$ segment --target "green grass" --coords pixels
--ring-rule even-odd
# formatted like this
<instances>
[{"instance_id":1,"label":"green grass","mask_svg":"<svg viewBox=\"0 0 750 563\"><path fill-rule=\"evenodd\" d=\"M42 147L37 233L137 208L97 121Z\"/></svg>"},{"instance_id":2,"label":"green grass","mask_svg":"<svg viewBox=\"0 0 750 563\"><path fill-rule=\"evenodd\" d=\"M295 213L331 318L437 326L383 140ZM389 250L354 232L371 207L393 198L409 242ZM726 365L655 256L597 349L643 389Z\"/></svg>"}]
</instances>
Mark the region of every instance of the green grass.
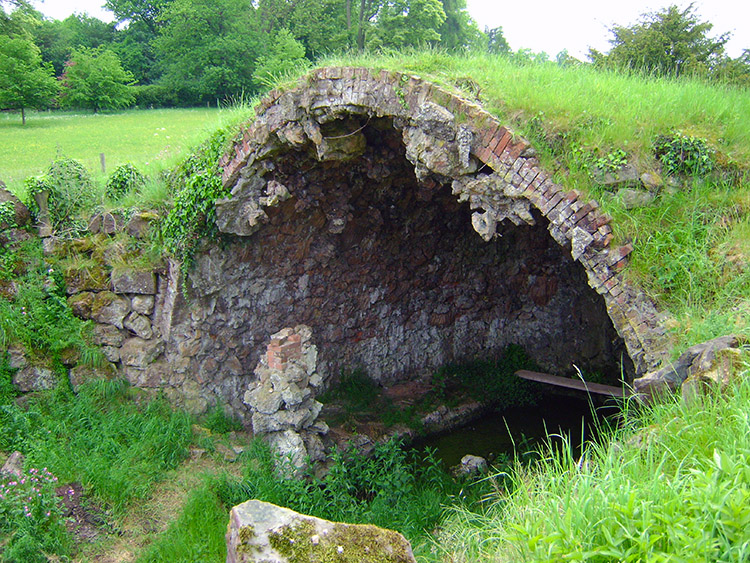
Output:
<instances>
[{"instance_id":1,"label":"green grass","mask_svg":"<svg viewBox=\"0 0 750 563\"><path fill-rule=\"evenodd\" d=\"M47 467L63 482L80 481L88 492L119 514L134 500L148 497L154 482L160 479L166 471L175 467L187 456L187 448L192 439L191 418L186 413L172 410L165 400L139 401L133 400L142 392L130 389L126 381L114 380L83 385L75 396L62 384L53 392L43 394L29 402L26 410L11 403L0 405L0 424L3 429L0 445L2 451L20 450L33 467Z\"/></svg>"},{"instance_id":2,"label":"green grass","mask_svg":"<svg viewBox=\"0 0 750 563\"><path fill-rule=\"evenodd\" d=\"M396 441L379 444L371 457L364 457L354 451L335 453L328 475L322 480L311 475L304 480L279 476L270 448L260 440L254 440L242 457L245 465L244 475L240 479L224 474L206 477L202 486L192 494L178 519L156 539L147 552L137 560L142 563L161 561L223 561L227 555L220 549L226 530L227 515L231 507L253 498L286 507L299 512L334 521L353 523L369 523L399 531L409 539L420 561L438 561L437 549L431 538L431 532L440 524L446 503L473 505L503 478L472 483L454 481L429 452L422 460L403 450Z\"/></svg>"},{"instance_id":3,"label":"green grass","mask_svg":"<svg viewBox=\"0 0 750 563\"><path fill-rule=\"evenodd\" d=\"M156 541L138 557L137 563L159 563L168 561L172 563L221 562L226 560L225 536L228 517L228 509L217 496L213 479L206 477L204 485L194 490L182 507L182 511L164 533L160 534Z\"/></svg>"},{"instance_id":4,"label":"green grass","mask_svg":"<svg viewBox=\"0 0 750 563\"><path fill-rule=\"evenodd\" d=\"M440 539L449 561L583 561L592 562L631 561L742 562L750 557L750 372L750 363L746 363L732 386L721 393L713 393L688 405L680 399L639 412L628 411L624 426L599 445L591 445L584 456L577 460L568 452L560 454L548 453L536 468L516 468L513 494L494 497L492 505L482 514L464 509L454 510Z\"/></svg>"},{"instance_id":5,"label":"green grass","mask_svg":"<svg viewBox=\"0 0 750 563\"><path fill-rule=\"evenodd\" d=\"M154 174L171 167L192 147L236 115L238 109L195 108L187 109L131 110L118 112L94 114L90 113L48 112L31 113L25 126L21 125L20 116L13 114L0 114L0 178L17 194L23 194L23 182L25 178L42 173L57 156L62 155L79 160L103 185L106 174L101 173L100 154L105 153L107 175L112 173L118 165L131 162L147 173Z\"/></svg>"}]
</instances>

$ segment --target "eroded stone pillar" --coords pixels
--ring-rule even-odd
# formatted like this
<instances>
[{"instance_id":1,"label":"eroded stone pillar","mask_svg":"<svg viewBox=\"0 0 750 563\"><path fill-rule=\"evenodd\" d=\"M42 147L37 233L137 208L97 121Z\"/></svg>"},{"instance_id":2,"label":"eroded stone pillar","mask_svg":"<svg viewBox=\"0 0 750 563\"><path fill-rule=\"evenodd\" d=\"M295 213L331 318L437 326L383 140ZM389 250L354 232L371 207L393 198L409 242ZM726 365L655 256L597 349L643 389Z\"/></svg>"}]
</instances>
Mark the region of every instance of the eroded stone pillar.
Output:
<instances>
[{"instance_id":1,"label":"eroded stone pillar","mask_svg":"<svg viewBox=\"0 0 750 563\"><path fill-rule=\"evenodd\" d=\"M242 400L250 408L253 433L265 437L282 459L290 462L294 473L299 474L305 467L308 460L312 463L326 459L321 437L328 433L327 423L317 420L323 405L314 398L324 389L325 379L317 370L317 348L312 342L312 330L307 325L300 325L293 328L286 328L272 335L265 354L261 356L254 372L257 378L248 388Z\"/></svg>"}]
</instances>

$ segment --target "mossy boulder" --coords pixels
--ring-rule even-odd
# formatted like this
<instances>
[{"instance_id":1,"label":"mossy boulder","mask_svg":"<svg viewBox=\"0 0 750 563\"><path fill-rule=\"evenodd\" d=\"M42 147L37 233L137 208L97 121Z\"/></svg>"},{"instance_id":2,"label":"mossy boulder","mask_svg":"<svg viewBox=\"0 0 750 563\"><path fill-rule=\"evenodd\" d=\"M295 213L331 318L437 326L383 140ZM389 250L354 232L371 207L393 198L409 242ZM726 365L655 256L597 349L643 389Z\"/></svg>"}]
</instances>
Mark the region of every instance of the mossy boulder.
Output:
<instances>
[{"instance_id":1,"label":"mossy boulder","mask_svg":"<svg viewBox=\"0 0 750 563\"><path fill-rule=\"evenodd\" d=\"M300 514L289 509L256 500L250 500L232 508L227 534L227 563L245 563L254 562L275 563L416 563L409 543L400 533L370 525L363 525L338 523Z\"/></svg>"}]
</instances>

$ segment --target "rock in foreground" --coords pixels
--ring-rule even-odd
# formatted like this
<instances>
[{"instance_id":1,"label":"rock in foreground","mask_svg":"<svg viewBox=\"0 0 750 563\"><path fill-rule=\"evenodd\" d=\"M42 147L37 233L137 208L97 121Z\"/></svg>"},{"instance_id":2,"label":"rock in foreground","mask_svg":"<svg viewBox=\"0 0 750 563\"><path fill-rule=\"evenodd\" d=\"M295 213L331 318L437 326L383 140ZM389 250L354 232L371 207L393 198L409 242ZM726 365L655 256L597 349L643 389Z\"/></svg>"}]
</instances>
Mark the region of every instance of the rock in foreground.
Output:
<instances>
[{"instance_id":1,"label":"rock in foreground","mask_svg":"<svg viewBox=\"0 0 750 563\"><path fill-rule=\"evenodd\" d=\"M410 544L400 533L374 526L338 523L300 514L289 509L256 500L250 500L231 509L227 537L227 563L255 562L272 563L296 563L301 562L322 563L333 561L344 563L415 563Z\"/></svg>"}]
</instances>

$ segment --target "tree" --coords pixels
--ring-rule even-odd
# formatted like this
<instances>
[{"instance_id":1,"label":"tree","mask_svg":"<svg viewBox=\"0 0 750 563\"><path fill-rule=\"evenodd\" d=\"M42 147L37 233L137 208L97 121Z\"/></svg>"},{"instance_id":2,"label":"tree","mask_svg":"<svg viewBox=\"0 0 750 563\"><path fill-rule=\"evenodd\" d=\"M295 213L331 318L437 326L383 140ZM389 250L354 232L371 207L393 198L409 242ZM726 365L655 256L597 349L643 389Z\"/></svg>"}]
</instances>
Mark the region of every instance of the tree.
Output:
<instances>
[{"instance_id":1,"label":"tree","mask_svg":"<svg viewBox=\"0 0 750 563\"><path fill-rule=\"evenodd\" d=\"M683 10L674 5L657 12L643 15L640 22L627 27L616 25L609 30L614 35L610 41L612 47L609 53L604 55L592 49L589 56L595 64L640 70L668 75L678 76L687 71L709 71L724 58L724 47L731 34L726 33L716 38L708 37L714 24L700 21L692 3Z\"/></svg>"},{"instance_id":2,"label":"tree","mask_svg":"<svg viewBox=\"0 0 750 563\"><path fill-rule=\"evenodd\" d=\"M476 23L466 10L466 0L441 0L446 19L438 30L441 37L440 41L441 45L450 50L460 50L475 47L481 43L481 33Z\"/></svg>"},{"instance_id":3,"label":"tree","mask_svg":"<svg viewBox=\"0 0 750 563\"><path fill-rule=\"evenodd\" d=\"M392 48L401 48L439 42L441 37L439 31L445 20L446 16L440 0L385 0L380 5L375 17L375 24L372 28L368 45L375 48L387 47Z\"/></svg>"},{"instance_id":4,"label":"tree","mask_svg":"<svg viewBox=\"0 0 750 563\"><path fill-rule=\"evenodd\" d=\"M261 50L260 41L265 37L257 30L257 23L253 18L254 10L249 0L175 0L161 16L160 21L163 27L154 45L156 54L164 72L159 82L183 104L194 104L239 96L255 91L253 76L256 60Z\"/></svg>"},{"instance_id":5,"label":"tree","mask_svg":"<svg viewBox=\"0 0 750 563\"><path fill-rule=\"evenodd\" d=\"M58 76L63 72L65 63L70 57L74 49L79 47L96 48L102 46L109 46L113 42L115 34L114 26L92 17L86 15L74 14L63 20L43 20L34 31L35 43L41 48L43 59L52 63Z\"/></svg>"},{"instance_id":6,"label":"tree","mask_svg":"<svg viewBox=\"0 0 750 563\"><path fill-rule=\"evenodd\" d=\"M501 54L506 55L511 52L511 48L503 34L502 27L498 27L491 29L485 27L485 34L487 37L487 52L490 54Z\"/></svg>"},{"instance_id":7,"label":"tree","mask_svg":"<svg viewBox=\"0 0 750 563\"><path fill-rule=\"evenodd\" d=\"M40 13L33 8L27 0L0 0L0 35L19 35L28 34L33 27L38 24L42 18ZM5 12L5 4L12 8L9 14Z\"/></svg>"},{"instance_id":8,"label":"tree","mask_svg":"<svg viewBox=\"0 0 750 563\"><path fill-rule=\"evenodd\" d=\"M276 33L283 29L290 31L294 39L303 44L308 58L313 59L324 54L343 50L352 46L351 15L351 0L296 0L291 2L287 0L257 0L253 16L257 32L262 34L268 44Z\"/></svg>"},{"instance_id":9,"label":"tree","mask_svg":"<svg viewBox=\"0 0 750 563\"><path fill-rule=\"evenodd\" d=\"M259 87L271 87L278 78L300 66L309 64L305 58L305 48L300 42L296 41L290 31L282 28L274 37L272 42L270 42L267 54L261 55L258 60L256 69L253 76Z\"/></svg>"},{"instance_id":10,"label":"tree","mask_svg":"<svg viewBox=\"0 0 750 563\"><path fill-rule=\"evenodd\" d=\"M54 71L51 65L43 63L40 51L29 38L0 36L0 108L7 109L20 109L22 117L22 125L26 123L25 109L30 108L42 108L49 107L58 91L58 85L54 77Z\"/></svg>"},{"instance_id":11,"label":"tree","mask_svg":"<svg viewBox=\"0 0 750 563\"><path fill-rule=\"evenodd\" d=\"M161 17L166 10L175 0L106 0L105 4L105 8L113 13L118 23L127 23L140 22L146 26L154 36L161 24Z\"/></svg>"},{"instance_id":12,"label":"tree","mask_svg":"<svg viewBox=\"0 0 750 563\"><path fill-rule=\"evenodd\" d=\"M95 113L102 109L117 109L130 106L135 102L131 87L134 81L133 75L122 68L119 58L111 49L96 49L82 48L74 50L61 78L63 90L60 100L62 105L67 107L92 109Z\"/></svg>"}]
</instances>

